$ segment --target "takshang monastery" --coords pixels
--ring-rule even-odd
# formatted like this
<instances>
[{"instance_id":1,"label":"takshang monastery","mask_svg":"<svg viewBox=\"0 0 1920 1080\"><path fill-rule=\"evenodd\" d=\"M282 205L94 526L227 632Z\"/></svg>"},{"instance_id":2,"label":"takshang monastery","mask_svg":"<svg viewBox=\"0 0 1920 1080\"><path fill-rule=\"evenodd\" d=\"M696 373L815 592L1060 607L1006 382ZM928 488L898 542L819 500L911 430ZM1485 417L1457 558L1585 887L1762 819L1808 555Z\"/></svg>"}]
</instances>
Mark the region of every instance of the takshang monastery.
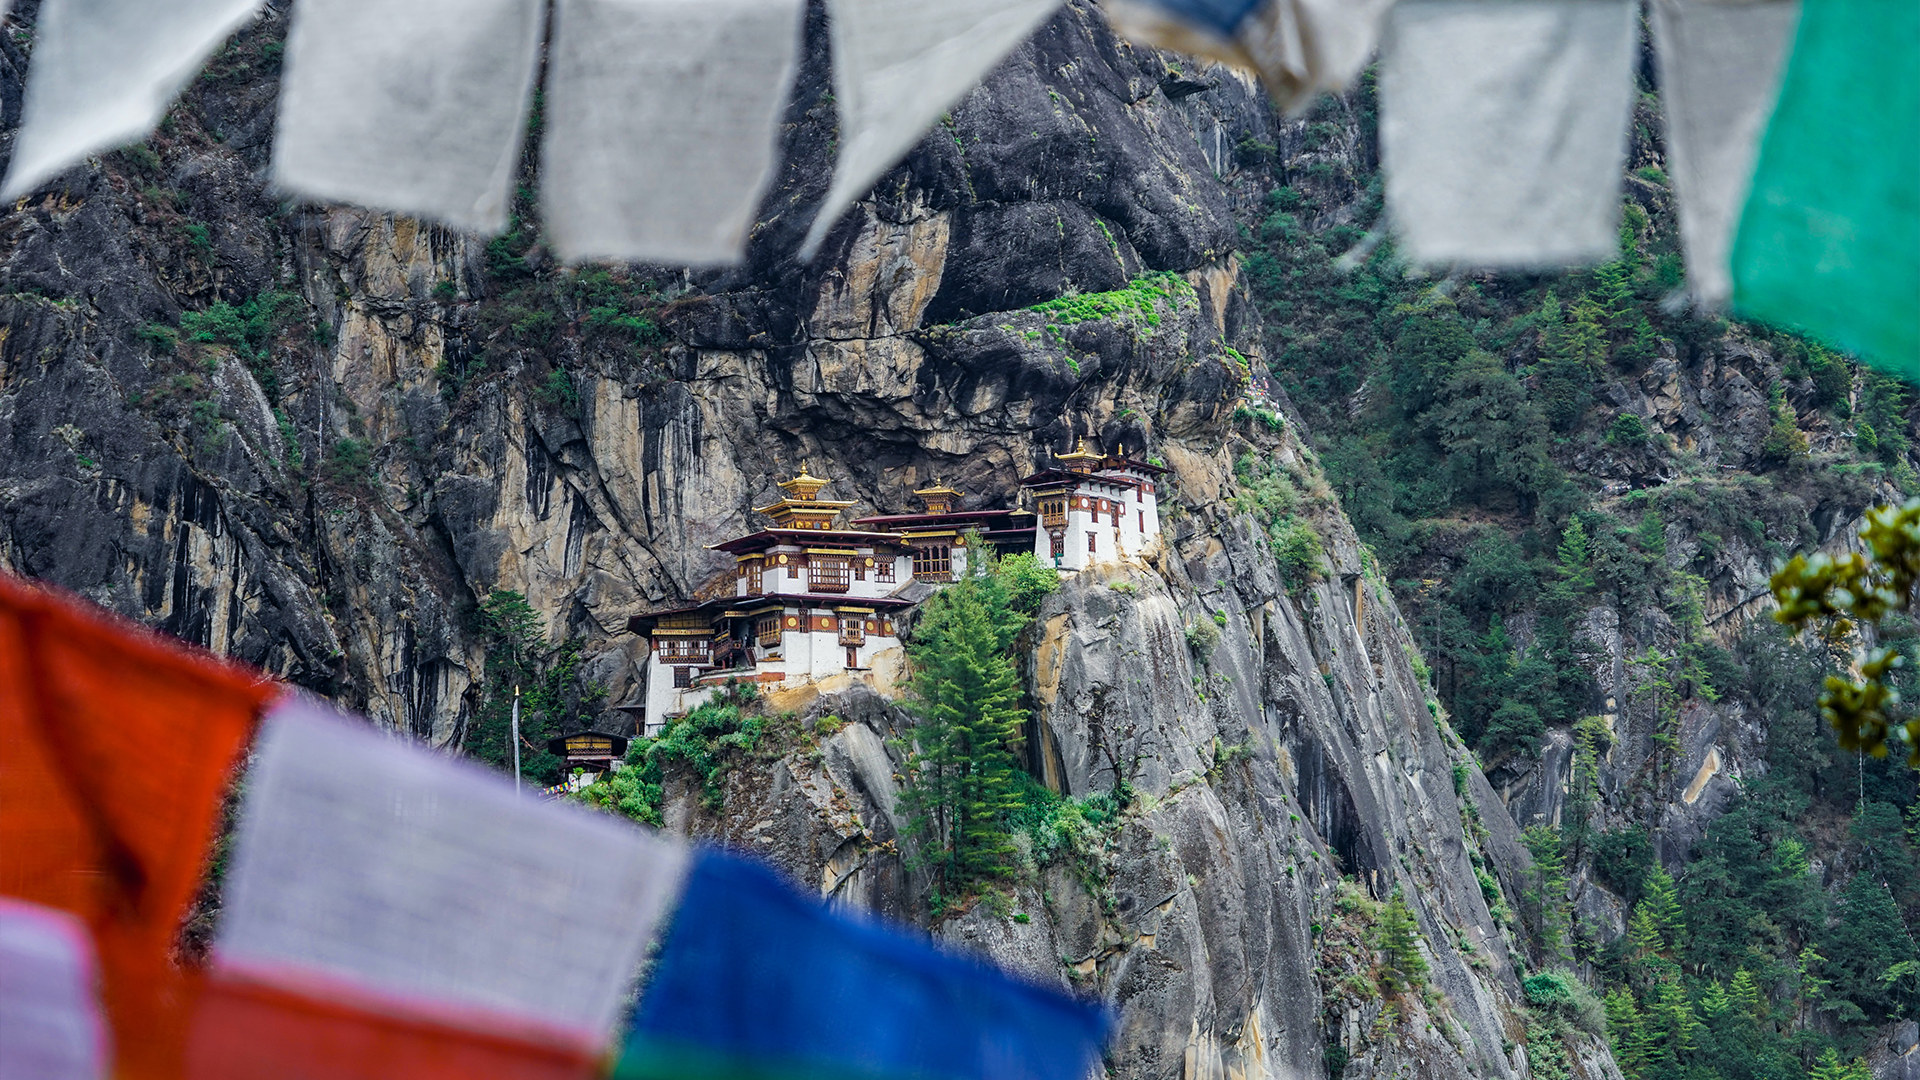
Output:
<instances>
[{"instance_id":1,"label":"takshang monastery","mask_svg":"<svg viewBox=\"0 0 1920 1080\"><path fill-rule=\"evenodd\" d=\"M655 734L732 682L751 682L766 690L783 690L845 674L870 681L877 662L900 656L899 617L941 585L967 572L970 542L1007 554L1027 551L1065 573L1138 555L1160 536L1155 486L1166 469L1124 456L1092 453L1082 440L1071 453L1056 455L1057 465L1020 480L1036 509L962 510L960 492L940 483L915 491L923 512L853 519L845 529L835 523L853 503L820 497L830 481L802 472L779 485L785 497L754 512L771 518L771 526L714 546L737 560L731 589L694 605L636 615L628 627L650 641L644 676L644 732Z\"/></svg>"}]
</instances>

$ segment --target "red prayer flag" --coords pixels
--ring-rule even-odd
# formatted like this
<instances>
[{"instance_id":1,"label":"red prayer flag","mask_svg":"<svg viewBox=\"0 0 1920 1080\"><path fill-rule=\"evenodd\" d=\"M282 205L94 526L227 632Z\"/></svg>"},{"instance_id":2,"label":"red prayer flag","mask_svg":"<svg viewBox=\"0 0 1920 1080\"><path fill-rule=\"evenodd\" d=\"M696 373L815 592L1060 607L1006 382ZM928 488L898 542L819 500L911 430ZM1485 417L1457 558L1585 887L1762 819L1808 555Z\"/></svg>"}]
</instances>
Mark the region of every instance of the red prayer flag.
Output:
<instances>
[{"instance_id":1,"label":"red prayer flag","mask_svg":"<svg viewBox=\"0 0 1920 1080\"><path fill-rule=\"evenodd\" d=\"M185 1030L199 978L175 964L171 956L182 917L197 888L231 770L248 742L260 707L281 692L267 677L167 639L52 591L0 573L0 893L72 913L91 928L97 948L115 1056L114 1075L125 1080L175 1080L182 1076Z\"/></svg>"}]
</instances>

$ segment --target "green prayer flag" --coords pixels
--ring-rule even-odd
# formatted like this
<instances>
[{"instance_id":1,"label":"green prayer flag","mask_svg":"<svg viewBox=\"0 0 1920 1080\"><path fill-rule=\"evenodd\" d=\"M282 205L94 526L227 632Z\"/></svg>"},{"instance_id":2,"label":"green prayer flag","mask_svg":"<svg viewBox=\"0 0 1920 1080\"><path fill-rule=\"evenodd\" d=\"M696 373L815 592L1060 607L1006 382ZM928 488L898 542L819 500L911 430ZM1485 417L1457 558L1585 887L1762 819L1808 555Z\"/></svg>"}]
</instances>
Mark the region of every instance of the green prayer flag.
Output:
<instances>
[{"instance_id":1,"label":"green prayer flag","mask_svg":"<svg viewBox=\"0 0 1920 1080\"><path fill-rule=\"evenodd\" d=\"M1734 308L1741 315L1805 331L1915 382L1920 382L1920 3L1915 0L1804 0L1798 35L1770 126L1765 135L1734 249Z\"/></svg>"}]
</instances>

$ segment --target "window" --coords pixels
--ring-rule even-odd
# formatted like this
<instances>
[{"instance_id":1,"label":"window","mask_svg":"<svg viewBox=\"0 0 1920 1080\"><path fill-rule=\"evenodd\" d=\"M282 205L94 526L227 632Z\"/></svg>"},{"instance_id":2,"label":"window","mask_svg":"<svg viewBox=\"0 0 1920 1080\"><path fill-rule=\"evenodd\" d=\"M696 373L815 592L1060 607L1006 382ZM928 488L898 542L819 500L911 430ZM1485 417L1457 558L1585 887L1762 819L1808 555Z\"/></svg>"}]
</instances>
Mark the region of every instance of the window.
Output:
<instances>
[{"instance_id":1,"label":"window","mask_svg":"<svg viewBox=\"0 0 1920 1080\"><path fill-rule=\"evenodd\" d=\"M709 641L702 639L679 637L671 637L658 641L657 646L663 660L669 663L692 663L703 664L707 661Z\"/></svg>"},{"instance_id":2,"label":"window","mask_svg":"<svg viewBox=\"0 0 1920 1080\"><path fill-rule=\"evenodd\" d=\"M945 581L950 579L952 567L950 546L942 544L914 548L913 559L913 572L915 577L927 580Z\"/></svg>"},{"instance_id":3,"label":"window","mask_svg":"<svg viewBox=\"0 0 1920 1080\"><path fill-rule=\"evenodd\" d=\"M779 613L774 613L757 618L755 626L755 633L759 644L765 647L770 647L779 643L781 630L780 626L781 620Z\"/></svg>"},{"instance_id":4,"label":"window","mask_svg":"<svg viewBox=\"0 0 1920 1080\"><path fill-rule=\"evenodd\" d=\"M1064 532L1060 530L1055 530L1050 533L1051 555L1056 561L1062 559L1065 553L1065 543Z\"/></svg>"},{"instance_id":5,"label":"window","mask_svg":"<svg viewBox=\"0 0 1920 1080\"><path fill-rule=\"evenodd\" d=\"M1089 533L1088 538L1088 552L1091 554L1097 554L1097 534Z\"/></svg>"},{"instance_id":6,"label":"window","mask_svg":"<svg viewBox=\"0 0 1920 1080\"><path fill-rule=\"evenodd\" d=\"M868 567L874 562L871 558L855 558L852 563L853 580L865 582Z\"/></svg>"},{"instance_id":7,"label":"window","mask_svg":"<svg viewBox=\"0 0 1920 1080\"><path fill-rule=\"evenodd\" d=\"M679 688L686 688L692 686L692 679L693 667L677 666L674 670L674 687Z\"/></svg>"},{"instance_id":8,"label":"window","mask_svg":"<svg viewBox=\"0 0 1920 1080\"><path fill-rule=\"evenodd\" d=\"M849 561L846 557L823 556L816 555L810 558L809 563L812 577L810 591L819 592L846 592L849 588Z\"/></svg>"},{"instance_id":9,"label":"window","mask_svg":"<svg viewBox=\"0 0 1920 1080\"><path fill-rule=\"evenodd\" d=\"M763 564L759 559L749 561L746 565L746 576L747 580L746 595L760 595L763 591Z\"/></svg>"},{"instance_id":10,"label":"window","mask_svg":"<svg viewBox=\"0 0 1920 1080\"><path fill-rule=\"evenodd\" d=\"M895 583L895 559L891 556L877 558L874 577L876 582L883 583Z\"/></svg>"},{"instance_id":11,"label":"window","mask_svg":"<svg viewBox=\"0 0 1920 1080\"><path fill-rule=\"evenodd\" d=\"M1064 496L1039 500L1039 508L1043 526L1049 527L1056 527L1064 525L1067 511L1067 500Z\"/></svg>"},{"instance_id":12,"label":"window","mask_svg":"<svg viewBox=\"0 0 1920 1080\"><path fill-rule=\"evenodd\" d=\"M851 647L846 648L846 668L851 669L859 668L857 652L857 648Z\"/></svg>"},{"instance_id":13,"label":"window","mask_svg":"<svg viewBox=\"0 0 1920 1080\"><path fill-rule=\"evenodd\" d=\"M1144 534L1145 530L1144 521L1144 511L1137 511L1138 521L1138 531Z\"/></svg>"}]
</instances>

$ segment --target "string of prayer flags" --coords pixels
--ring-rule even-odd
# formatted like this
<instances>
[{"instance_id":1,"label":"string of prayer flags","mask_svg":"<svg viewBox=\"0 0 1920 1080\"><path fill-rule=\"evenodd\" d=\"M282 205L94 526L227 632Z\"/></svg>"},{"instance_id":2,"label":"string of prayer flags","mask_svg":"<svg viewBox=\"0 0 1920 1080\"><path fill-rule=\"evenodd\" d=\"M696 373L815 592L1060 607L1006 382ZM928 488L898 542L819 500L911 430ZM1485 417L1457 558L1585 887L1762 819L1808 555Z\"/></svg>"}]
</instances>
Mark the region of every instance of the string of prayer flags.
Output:
<instances>
[{"instance_id":1,"label":"string of prayer flags","mask_svg":"<svg viewBox=\"0 0 1920 1080\"><path fill-rule=\"evenodd\" d=\"M833 0L830 15L835 101L841 119L834 181L803 244L800 258L810 260L845 210L920 140L928 129L1055 11L1060 0Z\"/></svg>"},{"instance_id":2,"label":"string of prayer flags","mask_svg":"<svg viewBox=\"0 0 1920 1080\"><path fill-rule=\"evenodd\" d=\"M1733 251L1734 308L1740 314L1809 332L1914 381L1920 381L1920 179L1920 6L1909 0L1805 0L1795 45L1761 149Z\"/></svg>"},{"instance_id":3,"label":"string of prayer flags","mask_svg":"<svg viewBox=\"0 0 1920 1080\"><path fill-rule=\"evenodd\" d=\"M506 228L546 9L541 0L301 0L296 6L286 51L272 163L272 182L283 191L317 200L355 203L431 218L463 230L492 235Z\"/></svg>"},{"instance_id":4,"label":"string of prayer flags","mask_svg":"<svg viewBox=\"0 0 1920 1080\"><path fill-rule=\"evenodd\" d=\"M1689 280L1696 301L1710 309L1724 308L1732 292L1731 257L1733 233L1748 192L1759 141L1777 97L1780 77L1799 16L1799 0L1759 0L1742 4L1702 0L1652 0L1652 25L1665 125L1668 171L1674 188Z\"/></svg>"},{"instance_id":5,"label":"string of prayer flags","mask_svg":"<svg viewBox=\"0 0 1920 1080\"><path fill-rule=\"evenodd\" d=\"M1637 5L1630 0L1401 0L1390 14L1380 64L1381 148L1388 212L1406 255L1417 263L1528 267L1596 263L1613 256L1633 94L1632 73L1638 27Z\"/></svg>"},{"instance_id":6,"label":"string of prayer flags","mask_svg":"<svg viewBox=\"0 0 1920 1080\"><path fill-rule=\"evenodd\" d=\"M1107 0L1106 7L1115 29L1140 43L1225 62L1256 73L1275 101L1287 112L1300 111L1321 93L1342 91L1372 56L1383 17L1393 0Z\"/></svg>"},{"instance_id":7,"label":"string of prayer flags","mask_svg":"<svg viewBox=\"0 0 1920 1080\"><path fill-rule=\"evenodd\" d=\"M687 856L685 849L594 811L520 797L504 777L390 737L303 701L277 707L262 724L204 1002L195 1022L189 1058L195 1080L265 1077L552 1080L587 1077L603 1055L656 925L678 896Z\"/></svg>"},{"instance_id":8,"label":"string of prayer flags","mask_svg":"<svg viewBox=\"0 0 1920 1080\"><path fill-rule=\"evenodd\" d=\"M91 940L85 925L70 915L53 909L0 897L0 1076L10 1080L99 1080L106 1075L105 1035L97 1004L98 980Z\"/></svg>"},{"instance_id":9,"label":"string of prayer flags","mask_svg":"<svg viewBox=\"0 0 1920 1080\"><path fill-rule=\"evenodd\" d=\"M688 265L726 264L740 260L759 202L773 173L778 129L799 52L804 0L558 0L555 15L543 148L542 207L548 238L563 260L600 257Z\"/></svg>"},{"instance_id":10,"label":"string of prayer flags","mask_svg":"<svg viewBox=\"0 0 1920 1080\"><path fill-rule=\"evenodd\" d=\"M263 0L46 0L39 9L31 70L12 161L0 199L15 200L90 154L138 140L155 126L174 97L229 34L255 14Z\"/></svg>"},{"instance_id":11,"label":"string of prayer flags","mask_svg":"<svg viewBox=\"0 0 1920 1080\"><path fill-rule=\"evenodd\" d=\"M115 1055L114 1076L134 1080L175 1080L180 1074L186 1020L193 1003L195 982L171 961L179 926L200 881L224 793L262 704L281 691L270 682L0 573L0 748L0 895L68 913L91 930Z\"/></svg>"},{"instance_id":12,"label":"string of prayer flags","mask_svg":"<svg viewBox=\"0 0 1920 1080\"><path fill-rule=\"evenodd\" d=\"M1083 1080L1095 1070L1111 1024L1105 1009L1020 981L879 924L832 911L816 897L804 896L763 865L713 851L697 854L678 910L636 1012L633 1034L614 1071L615 1080L677 1080L701 1076L807 1080Z\"/></svg>"}]
</instances>

